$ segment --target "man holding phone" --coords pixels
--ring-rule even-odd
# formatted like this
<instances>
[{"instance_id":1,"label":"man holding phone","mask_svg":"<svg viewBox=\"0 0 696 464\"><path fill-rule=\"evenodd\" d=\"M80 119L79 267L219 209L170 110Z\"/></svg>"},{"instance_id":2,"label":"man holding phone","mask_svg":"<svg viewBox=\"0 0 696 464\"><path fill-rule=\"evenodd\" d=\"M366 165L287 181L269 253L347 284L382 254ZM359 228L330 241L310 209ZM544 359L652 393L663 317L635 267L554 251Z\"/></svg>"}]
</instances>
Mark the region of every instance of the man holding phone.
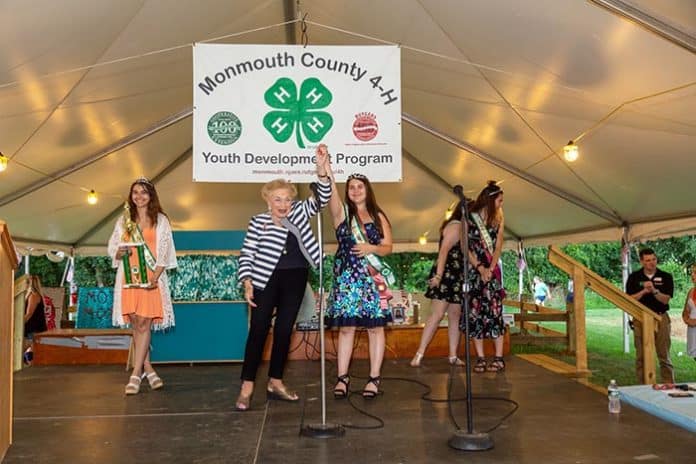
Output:
<instances>
[{"instance_id":1,"label":"man holding phone","mask_svg":"<svg viewBox=\"0 0 696 464\"><path fill-rule=\"evenodd\" d=\"M656 313L661 316L661 320L657 323L657 330L655 334L655 345L660 367L661 383L674 383L673 366L669 355L671 344L670 332L671 328L671 321L668 313L669 309L669 302L673 295L673 280L672 275L657 268L657 257L654 251L648 247L639 251L640 262L643 267L629 275L626 285L626 293L633 297ZM634 318L632 325L634 336L634 344L636 351L636 372L639 384L643 382L642 324Z\"/></svg>"}]
</instances>

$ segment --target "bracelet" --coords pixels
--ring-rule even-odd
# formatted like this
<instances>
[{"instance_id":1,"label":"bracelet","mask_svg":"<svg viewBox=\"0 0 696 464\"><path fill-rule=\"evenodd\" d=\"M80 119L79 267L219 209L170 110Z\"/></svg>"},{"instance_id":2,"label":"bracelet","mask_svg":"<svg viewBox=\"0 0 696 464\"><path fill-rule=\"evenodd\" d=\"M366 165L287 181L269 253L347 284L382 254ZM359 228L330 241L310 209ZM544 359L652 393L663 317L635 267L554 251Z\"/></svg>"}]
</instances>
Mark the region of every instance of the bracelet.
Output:
<instances>
[{"instance_id":1,"label":"bracelet","mask_svg":"<svg viewBox=\"0 0 696 464\"><path fill-rule=\"evenodd\" d=\"M432 277L434 278L438 278L436 279L440 280L442 279L442 276L438 274L436 274Z\"/></svg>"},{"instance_id":2,"label":"bracelet","mask_svg":"<svg viewBox=\"0 0 696 464\"><path fill-rule=\"evenodd\" d=\"M322 175L318 174L316 175L320 178L329 178L329 175L328 174Z\"/></svg>"}]
</instances>

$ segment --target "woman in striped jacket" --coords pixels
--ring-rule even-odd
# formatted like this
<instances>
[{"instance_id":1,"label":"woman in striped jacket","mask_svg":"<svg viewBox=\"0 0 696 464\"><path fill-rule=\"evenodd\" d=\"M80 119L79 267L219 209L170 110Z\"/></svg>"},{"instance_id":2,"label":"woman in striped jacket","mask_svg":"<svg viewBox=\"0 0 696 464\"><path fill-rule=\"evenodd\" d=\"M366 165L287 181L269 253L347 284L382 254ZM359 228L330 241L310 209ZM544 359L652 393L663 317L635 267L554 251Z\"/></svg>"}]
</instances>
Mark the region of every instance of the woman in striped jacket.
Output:
<instances>
[{"instance_id":1,"label":"woman in striped jacket","mask_svg":"<svg viewBox=\"0 0 696 464\"><path fill-rule=\"evenodd\" d=\"M239 259L239 280L243 282L245 297L251 312L250 325L241 377L242 381L241 389L235 405L236 410L244 411L249 409L254 383L274 311L276 318L274 326L273 343L268 375L267 398L293 402L299 399L296 393L288 390L282 380L285 363L287 359L292 329L305 291L308 275L308 266L317 267L320 257L319 246L312 232L309 221L328 201L331 195L332 186L326 170L329 165L326 154L318 154L317 159L317 172L319 179L316 198L311 197L303 201L294 201L297 191L294 185L282 179L272 181L264 185L261 193L268 206L268 212L253 216L250 221Z\"/></svg>"}]
</instances>

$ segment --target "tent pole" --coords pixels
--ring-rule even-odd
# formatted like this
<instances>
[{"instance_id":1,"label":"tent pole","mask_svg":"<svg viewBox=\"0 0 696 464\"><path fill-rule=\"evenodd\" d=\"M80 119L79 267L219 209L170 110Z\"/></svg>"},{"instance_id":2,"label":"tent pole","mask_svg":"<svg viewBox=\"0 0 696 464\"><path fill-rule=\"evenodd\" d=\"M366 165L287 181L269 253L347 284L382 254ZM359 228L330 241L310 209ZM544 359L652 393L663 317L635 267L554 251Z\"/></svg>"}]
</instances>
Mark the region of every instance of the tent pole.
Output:
<instances>
[{"instance_id":1,"label":"tent pole","mask_svg":"<svg viewBox=\"0 0 696 464\"><path fill-rule=\"evenodd\" d=\"M518 270L518 300L522 302L522 298L524 291L524 279L523 281L524 273L524 268L527 264L524 261L523 246L522 240L518 240L518 260L517 264ZM525 266L523 268L523 261Z\"/></svg>"},{"instance_id":2,"label":"tent pole","mask_svg":"<svg viewBox=\"0 0 696 464\"><path fill-rule=\"evenodd\" d=\"M692 53L696 53L696 39L690 35L650 15L644 11L621 0L588 0L592 3L616 15L620 16L629 20L670 42Z\"/></svg>"},{"instance_id":3,"label":"tent pole","mask_svg":"<svg viewBox=\"0 0 696 464\"><path fill-rule=\"evenodd\" d=\"M629 229L629 225L624 225L622 228L621 251L622 275L623 288L626 292L626 285L631 268L630 263L630 252ZM630 329L628 312L623 312L623 345L624 353L629 353L630 349Z\"/></svg>"}]
</instances>

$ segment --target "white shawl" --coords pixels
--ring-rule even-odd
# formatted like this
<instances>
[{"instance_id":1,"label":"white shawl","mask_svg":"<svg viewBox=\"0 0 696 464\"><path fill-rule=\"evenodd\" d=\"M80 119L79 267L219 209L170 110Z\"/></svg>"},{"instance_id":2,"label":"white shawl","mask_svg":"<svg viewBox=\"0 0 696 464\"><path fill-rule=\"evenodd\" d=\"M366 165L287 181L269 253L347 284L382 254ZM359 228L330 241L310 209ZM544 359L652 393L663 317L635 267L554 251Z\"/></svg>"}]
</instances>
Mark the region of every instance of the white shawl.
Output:
<instances>
[{"instance_id":1,"label":"white shawl","mask_svg":"<svg viewBox=\"0 0 696 464\"><path fill-rule=\"evenodd\" d=\"M122 291L124 276L122 261L115 258L124 230L124 224L123 217L119 217L116 223L108 244L108 253L112 260L112 266L117 269L115 282L112 318L113 326L126 327L122 312ZM156 230L156 253L157 257L156 266L161 266L168 270L177 267L176 255L171 228L167 217L162 214L158 214ZM164 330L174 326L175 322L167 273L162 271L158 281L158 288L162 300L163 312L163 322L153 325L153 330Z\"/></svg>"}]
</instances>

